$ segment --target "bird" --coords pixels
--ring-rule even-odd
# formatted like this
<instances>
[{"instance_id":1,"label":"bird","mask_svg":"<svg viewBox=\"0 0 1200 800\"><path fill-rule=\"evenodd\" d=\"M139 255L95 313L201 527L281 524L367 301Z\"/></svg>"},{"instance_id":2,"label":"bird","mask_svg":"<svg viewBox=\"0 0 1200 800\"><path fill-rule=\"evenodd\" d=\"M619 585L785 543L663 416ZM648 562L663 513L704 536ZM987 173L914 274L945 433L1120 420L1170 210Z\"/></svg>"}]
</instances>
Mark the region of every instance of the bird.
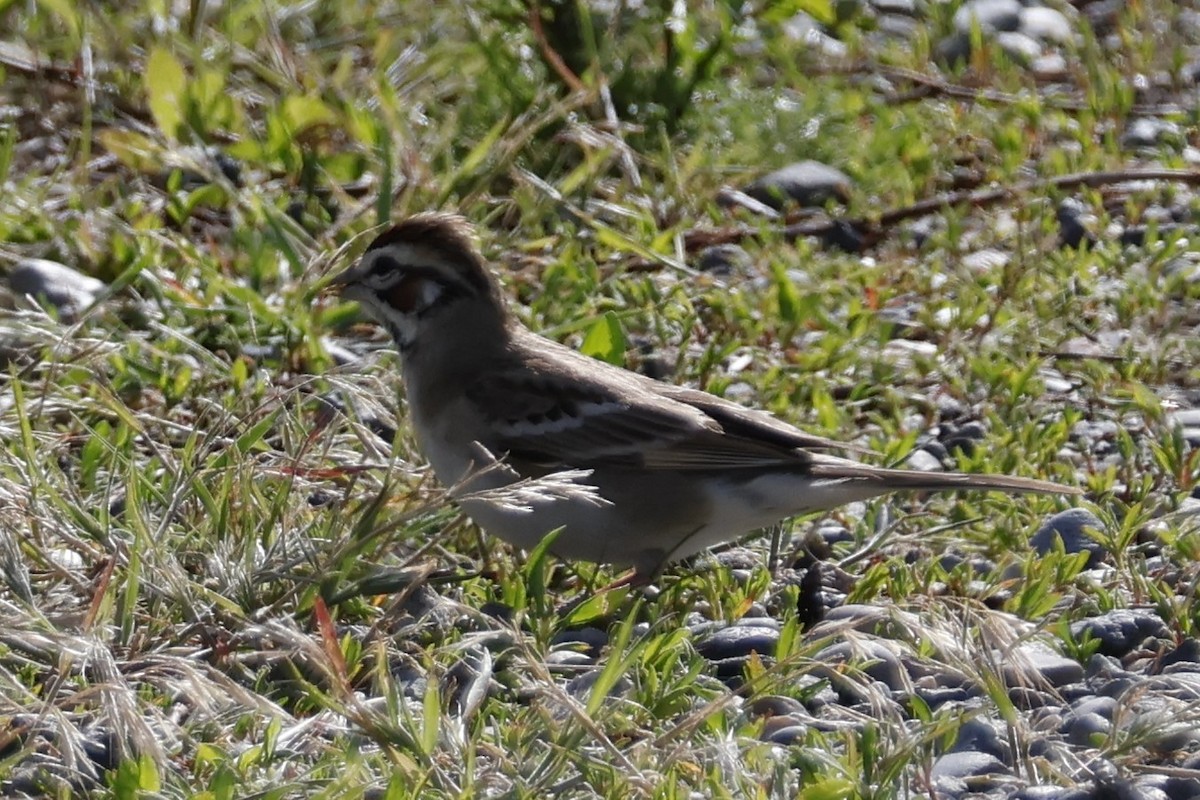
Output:
<instances>
[{"instance_id":1,"label":"bird","mask_svg":"<svg viewBox=\"0 0 1200 800\"><path fill-rule=\"evenodd\" d=\"M327 288L352 301L390 333L398 350L409 418L419 449L442 485L467 487L456 495L459 506L483 531L528 551L556 531L549 550L560 558L633 568L629 583L648 584L669 564L800 515L899 491L989 490L1012 493L1080 494L1080 489L1026 477L884 468L829 453L857 449L804 431L768 413L696 389L660 381L590 357L529 330L510 310L500 282L477 247L473 228L461 215L426 211L401 220L372 240L356 263L331 279ZM489 492L558 474L580 491L551 491L514 504L489 499Z\"/></svg>"}]
</instances>

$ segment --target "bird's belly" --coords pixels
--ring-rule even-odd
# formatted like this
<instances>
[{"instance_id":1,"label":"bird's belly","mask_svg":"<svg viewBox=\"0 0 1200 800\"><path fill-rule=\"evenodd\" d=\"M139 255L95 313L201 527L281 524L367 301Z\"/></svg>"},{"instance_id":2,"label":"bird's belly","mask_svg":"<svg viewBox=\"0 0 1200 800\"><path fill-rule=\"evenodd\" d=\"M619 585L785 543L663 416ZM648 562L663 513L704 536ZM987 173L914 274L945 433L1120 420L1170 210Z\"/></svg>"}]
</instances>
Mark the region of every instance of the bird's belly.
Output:
<instances>
[{"instance_id":1,"label":"bird's belly","mask_svg":"<svg viewBox=\"0 0 1200 800\"><path fill-rule=\"evenodd\" d=\"M665 556L700 529L711 512L706 498L693 482L676 476L661 476L654 491L647 491L645 475L606 468L600 473L572 480L581 491L548 493L540 497L524 497L528 510L520 510L480 497L461 497L460 506L484 531L524 549L534 548L549 532L561 529L550 550L560 557L651 570L664 563ZM581 488L590 486L593 491L585 495Z\"/></svg>"}]
</instances>

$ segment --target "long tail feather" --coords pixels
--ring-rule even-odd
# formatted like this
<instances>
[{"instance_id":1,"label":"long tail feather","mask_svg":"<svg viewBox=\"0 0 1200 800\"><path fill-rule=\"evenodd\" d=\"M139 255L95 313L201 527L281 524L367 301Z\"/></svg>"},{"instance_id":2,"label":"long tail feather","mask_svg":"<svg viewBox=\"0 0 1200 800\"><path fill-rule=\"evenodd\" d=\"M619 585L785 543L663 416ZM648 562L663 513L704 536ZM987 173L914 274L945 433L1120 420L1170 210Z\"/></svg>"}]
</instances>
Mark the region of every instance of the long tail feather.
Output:
<instances>
[{"instance_id":1,"label":"long tail feather","mask_svg":"<svg viewBox=\"0 0 1200 800\"><path fill-rule=\"evenodd\" d=\"M1023 477L991 474L944 473L876 467L836 457L817 455L808 470L813 477L836 479L861 479L877 483L890 490L933 491L958 490L990 490L1017 493L1032 493L1078 495L1084 493L1081 489L1047 481Z\"/></svg>"}]
</instances>

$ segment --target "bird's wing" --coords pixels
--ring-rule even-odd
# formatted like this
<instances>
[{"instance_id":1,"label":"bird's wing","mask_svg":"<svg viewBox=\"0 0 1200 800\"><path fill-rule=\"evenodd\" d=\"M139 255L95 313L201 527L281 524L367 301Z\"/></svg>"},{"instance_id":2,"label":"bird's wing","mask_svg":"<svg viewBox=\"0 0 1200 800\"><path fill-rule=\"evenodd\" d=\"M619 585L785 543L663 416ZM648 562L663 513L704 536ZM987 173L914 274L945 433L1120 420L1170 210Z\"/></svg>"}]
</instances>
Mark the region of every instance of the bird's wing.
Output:
<instances>
[{"instance_id":1,"label":"bird's wing","mask_svg":"<svg viewBox=\"0 0 1200 800\"><path fill-rule=\"evenodd\" d=\"M702 408L650 390L637 374L613 368L600 369L594 364L569 359L557 360L553 369L543 369L535 359L483 373L465 391L498 439L493 444L519 458L548 467L608 464L667 470L711 470L786 466L803 470L810 458L791 441L752 435L732 435ZM743 426L748 433L755 433L750 426Z\"/></svg>"},{"instance_id":2,"label":"bird's wing","mask_svg":"<svg viewBox=\"0 0 1200 800\"><path fill-rule=\"evenodd\" d=\"M772 443L782 447L821 450L840 450L871 454L870 449L829 439L805 432L761 410L750 408L700 390L659 382L654 382L655 391L662 396L697 408L714 421L730 436Z\"/></svg>"}]
</instances>

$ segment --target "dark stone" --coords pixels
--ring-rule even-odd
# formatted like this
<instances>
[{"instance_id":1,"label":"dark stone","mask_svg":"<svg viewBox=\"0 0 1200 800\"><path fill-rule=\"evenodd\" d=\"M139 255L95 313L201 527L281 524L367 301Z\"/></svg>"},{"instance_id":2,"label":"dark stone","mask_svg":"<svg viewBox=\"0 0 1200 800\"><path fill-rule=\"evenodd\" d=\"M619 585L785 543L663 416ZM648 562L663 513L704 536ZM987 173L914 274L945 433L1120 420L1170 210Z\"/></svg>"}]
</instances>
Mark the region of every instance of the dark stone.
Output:
<instances>
[{"instance_id":1,"label":"dark stone","mask_svg":"<svg viewBox=\"0 0 1200 800\"><path fill-rule=\"evenodd\" d=\"M1030 545L1039 553L1044 555L1054 552L1057 542L1061 542L1066 553L1088 552L1089 556L1087 564L1089 568L1098 565L1107 554L1107 549L1089 534L1087 529L1103 530L1104 525L1092 512L1081 508L1073 508L1056 514L1049 518L1030 539Z\"/></svg>"},{"instance_id":2,"label":"dark stone","mask_svg":"<svg viewBox=\"0 0 1200 800\"><path fill-rule=\"evenodd\" d=\"M1085 245L1093 245L1096 241L1088 226L1088 212L1086 206L1076 198L1068 198L1061 203L1056 212L1057 220L1060 227L1060 246L1075 249Z\"/></svg>"},{"instance_id":3,"label":"dark stone","mask_svg":"<svg viewBox=\"0 0 1200 800\"><path fill-rule=\"evenodd\" d=\"M574 645L573 649L579 652L583 652L594 658L598 657L601 651L608 643L609 637L606 631L593 627L587 627L576 630L561 631L552 638L551 642L552 646L565 646Z\"/></svg>"},{"instance_id":4,"label":"dark stone","mask_svg":"<svg viewBox=\"0 0 1200 800\"><path fill-rule=\"evenodd\" d=\"M984 34L1002 31L1016 31L1020 25L1022 8L1019 0L969 0L961 5L954 16L954 27L960 34L969 34L976 24Z\"/></svg>"},{"instance_id":5,"label":"dark stone","mask_svg":"<svg viewBox=\"0 0 1200 800\"><path fill-rule=\"evenodd\" d=\"M1002 762L1009 762L1011 755L1010 747L1007 742L999 733L1005 726L982 717L967 719L959 728L956 739L949 752L972 752L991 756Z\"/></svg>"},{"instance_id":6,"label":"dark stone","mask_svg":"<svg viewBox=\"0 0 1200 800\"><path fill-rule=\"evenodd\" d=\"M64 315L74 315L93 303L106 286L103 282L58 262L39 258L28 258L19 262L9 274L9 286L12 292L20 297L31 296L39 300L43 299Z\"/></svg>"},{"instance_id":7,"label":"dark stone","mask_svg":"<svg viewBox=\"0 0 1200 800\"><path fill-rule=\"evenodd\" d=\"M1095 747L1108 736L1112 728L1111 722L1099 714L1088 713L1080 715L1073 715L1066 724L1063 731L1070 743L1082 747Z\"/></svg>"},{"instance_id":8,"label":"dark stone","mask_svg":"<svg viewBox=\"0 0 1200 800\"><path fill-rule=\"evenodd\" d=\"M844 642L833 644L821 650L813 656L814 661L830 664L850 663L860 667L865 675L884 684L892 691L899 691L905 689L907 684L907 676L903 666L894 651L883 643L866 641L856 643Z\"/></svg>"},{"instance_id":9,"label":"dark stone","mask_svg":"<svg viewBox=\"0 0 1200 800\"><path fill-rule=\"evenodd\" d=\"M1180 136L1179 126L1168 120L1151 117L1140 117L1129 121L1121 138L1121 145L1127 149L1154 148L1169 140L1177 140Z\"/></svg>"},{"instance_id":10,"label":"dark stone","mask_svg":"<svg viewBox=\"0 0 1200 800\"><path fill-rule=\"evenodd\" d=\"M955 778L962 779L987 775L1007 775L1011 771L995 756L985 753L966 751L946 753L934 762L930 775L936 783L945 778Z\"/></svg>"},{"instance_id":11,"label":"dark stone","mask_svg":"<svg viewBox=\"0 0 1200 800\"><path fill-rule=\"evenodd\" d=\"M847 202L853 189L852 180L838 169L816 161L806 160L783 167L759 178L746 187L745 193L752 198L775 210L780 210L790 201L805 207L823 206L831 200Z\"/></svg>"},{"instance_id":12,"label":"dark stone","mask_svg":"<svg viewBox=\"0 0 1200 800\"><path fill-rule=\"evenodd\" d=\"M746 271L752 265L752 259L748 252L737 244L725 244L704 248L697 257L696 268L702 271L724 276Z\"/></svg>"},{"instance_id":13,"label":"dark stone","mask_svg":"<svg viewBox=\"0 0 1200 800\"><path fill-rule=\"evenodd\" d=\"M718 630L696 644L697 651L708 660L718 662L729 659L746 658L753 652L763 656L773 656L779 637L779 632L776 628L763 625L729 626Z\"/></svg>"},{"instance_id":14,"label":"dark stone","mask_svg":"<svg viewBox=\"0 0 1200 800\"><path fill-rule=\"evenodd\" d=\"M1155 614L1147 611L1124 609L1116 609L1102 615L1072 622L1069 628L1072 637L1077 643L1089 639L1099 640L1098 652L1104 655L1119 658L1131 653L1146 637L1170 638L1171 634L1164 622Z\"/></svg>"},{"instance_id":15,"label":"dark stone","mask_svg":"<svg viewBox=\"0 0 1200 800\"><path fill-rule=\"evenodd\" d=\"M764 730L764 741L780 745L785 747L803 743L807 734L807 727L802 725L797 725L793 724L777 728L769 732Z\"/></svg>"}]
</instances>

